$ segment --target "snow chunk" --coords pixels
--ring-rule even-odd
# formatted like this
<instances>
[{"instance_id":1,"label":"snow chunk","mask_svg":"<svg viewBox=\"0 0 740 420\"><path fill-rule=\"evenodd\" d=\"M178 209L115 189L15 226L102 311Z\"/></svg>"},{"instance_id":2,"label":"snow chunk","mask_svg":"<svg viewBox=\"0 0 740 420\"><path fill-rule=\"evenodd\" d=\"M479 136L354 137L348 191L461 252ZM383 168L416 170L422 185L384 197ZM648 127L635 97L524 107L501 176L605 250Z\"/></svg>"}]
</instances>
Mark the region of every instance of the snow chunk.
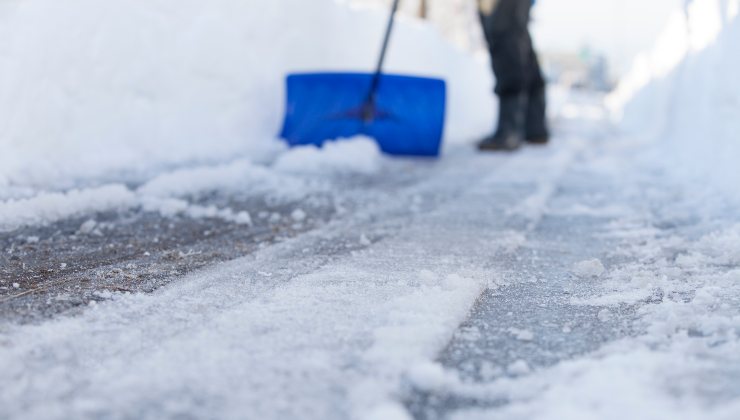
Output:
<instances>
[{"instance_id":1,"label":"snow chunk","mask_svg":"<svg viewBox=\"0 0 740 420\"><path fill-rule=\"evenodd\" d=\"M459 380L457 376L454 372L446 370L443 366L438 363L430 362L418 363L407 372L407 379L419 389L428 391L445 389L448 386L457 384Z\"/></svg>"},{"instance_id":2,"label":"snow chunk","mask_svg":"<svg viewBox=\"0 0 740 420\"><path fill-rule=\"evenodd\" d=\"M296 222L302 222L307 218L307 214L301 209L299 208L294 210L291 214L291 218Z\"/></svg>"},{"instance_id":3,"label":"snow chunk","mask_svg":"<svg viewBox=\"0 0 740 420\"><path fill-rule=\"evenodd\" d=\"M146 197L141 200L142 208L146 211L159 212L163 217L186 216L195 219L201 219L205 218L220 219L229 222L241 225L247 225L251 226L253 223L250 214L246 211L240 211L236 212L232 209L228 208L219 208L212 205L208 206L204 206L192 204L184 200L171 198L164 198Z\"/></svg>"},{"instance_id":4,"label":"snow chunk","mask_svg":"<svg viewBox=\"0 0 740 420\"><path fill-rule=\"evenodd\" d=\"M365 234L361 234L359 241L362 246L369 246L373 243L372 242Z\"/></svg>"},{"instance_id":5,"label":"snow chunk","mask_svg":"<svg viewBox=\"0 0 740 420\"><path fill-rule=\"evenodd\" d=\"M528 330L515 328L510 328L509 327L508 332L518 340L523 341L530 341L534 340L534 333Z\"/></svg>"},{"instance_id":6,"label":"snow chunk","mask_svg":"<svg viewBox=\"0 0 740 420\"><path fill-rule=\"evenodd\" d=\"M275 212L271 214L268 220L270 224L275 224L279 223L282 219L282 217L279 213Z\"/></svg>"},{"instance_id":7,"label":"snow chunk","mask_svg":"<svg viewBox=\"0 0 740 420\"><path fill-rule=\"evenodd\" d=\"M605 308L605 309L600 310L597 315L598 320L602 322L607 322L612 319L613 315L611 311L610 310Z\"/></svg>"},{"instance_id":8,"label":"snow chunk","mask_svg":"<svg viewBox=\"0 0 740 420\"><path fill-rule=\"evenodd\" d=\"M250 227L253 223L250 214L246 211L239 211L234 218L234 222L238 224L245 225L250 225Z\"/></svg>"},{"instance_id":9,"label":"snow chunk","mask_svg":"<svg viewBox=\"0 0 740 420\"><path fill-rule=\"evenodd\" d=\"M531 372L530 367L526 361L522 360L518 360L507 367L507 371L510 375L514 375L518 376L521 375L525 375Z\"/></svg>"},{"instance_id":10,"label":"snow chunk","mask_svg":"<svg viewBox=\"0 0 740 420\"><path fill-rule=\"evenodd\" d=\"M484 361L481 364L479 372L481 376L484 381L490 381L500 376L504 373L502 368L490 362Z\"/></svg>"},{"instance_id":11,"label":"snow chunk","mask_svg":"<svg viewBox=\"0 0 740 420\"><path fill-rule=\"evenodd\" d=\"M691 251L687 254L680 255L676 260L676 264L683 268L689 268L706 265L713 265L734 266L740 264L740 224L736 224L703 236L694 244Z\"/></svg>"},{"instance_id":12,"label":"snow chunk","mask_svg":"<svg viewBox=\"0 0 740 420\"><path fill-rule=\"evenodd\" d=\"M289 173L312 174L320 175L338 173L348 173L371 174L375 173L380 169L381 152L374 140L363 136L358 136L350 139L328 142L321 148L312 145L297 147L280 156L273 166L278 171Z\"/></svg>"},{"instance_id":13,"label":"snow chunk","mask_svg":"<svg viewBox=\"0 0 740 420\"><path fill-rule=\"evenodd\" d=\"M412 420L413 418L400 403L389 402L380 405L369 411L366 415L361 418L364 420Z\"/></svg>"},{"instance_id":14,"label":"snow chunk","mask_svg":"<svg viewBox=\"0 0 740 420\"><path fill-rule=\"evenodd\" d=\"M93 232L97 226L97 222L95 220L91 219L83 223L77 231L81 234L87 235L93 233Z\"/></svg>"},{"instance_id":15,"label":"snow chunk","mask_svg":"<svg viewBox=\"0 0 740 420\"><path fill-rule=\"evenodd\" d=\"M572 273L581 278L598 278L606 271L604 266L599 259L593 259L589 260L585 260L575 264L572 268Z\"/></svg>"}]
</instances>

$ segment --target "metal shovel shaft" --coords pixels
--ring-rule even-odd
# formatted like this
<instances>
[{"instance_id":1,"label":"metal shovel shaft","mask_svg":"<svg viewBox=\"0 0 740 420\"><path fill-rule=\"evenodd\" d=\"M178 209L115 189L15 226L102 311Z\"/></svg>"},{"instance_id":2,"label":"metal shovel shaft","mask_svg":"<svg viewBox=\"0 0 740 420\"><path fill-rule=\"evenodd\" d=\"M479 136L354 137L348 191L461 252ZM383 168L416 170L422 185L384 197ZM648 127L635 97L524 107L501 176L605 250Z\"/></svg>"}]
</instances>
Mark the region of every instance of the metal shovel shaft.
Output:
<instances>
[{"instance_id":1,"label":"metal shovel shaft","mask_svg":"<svg viewBox=\"0 0 740 420\"><path fill-rule=\"evenodd\" d=\"M394 0L392 6L382 46L380 55L374 75L371 84L367 99L362 108L362 116L364 122L370 122L374 119L376 111L376 97L389 44L395 21L395 16L399 6L400 0Z\"/></svg>"}]
</instances>

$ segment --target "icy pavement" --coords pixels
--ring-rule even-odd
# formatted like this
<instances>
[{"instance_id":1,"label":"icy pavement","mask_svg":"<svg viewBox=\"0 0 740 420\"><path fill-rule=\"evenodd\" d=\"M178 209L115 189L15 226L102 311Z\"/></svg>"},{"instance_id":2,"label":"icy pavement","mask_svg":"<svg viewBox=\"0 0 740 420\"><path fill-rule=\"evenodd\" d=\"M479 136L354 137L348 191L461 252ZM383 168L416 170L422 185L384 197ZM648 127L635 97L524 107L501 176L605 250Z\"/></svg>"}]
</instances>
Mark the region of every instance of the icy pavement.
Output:
<instances>
[{"instance_id":1,"label":"icy pavement","mask_svg":"<svg viewBox=\"0 0 740 420\"><path fill-rule=\"evenodd\" d=\"M639 147L610 133L593 103L572 104L574 119L560 121L558 138L550 148L529 148L514 155L482 155L455 147L440 163L385 161L379 175L370 175L327 189L316 189L312 197L330 196L314 207L289 202L280 212L299 224L315 218L316 223L276 239L255 239L240 258L193 271L148 294L109 292L83 310L37 323L5 322L0 329L0 418L115 418L488 419L638 418L653 419L734 419L740 417L740 224L735 206L697 186L676 183L659 161L634 158ZM205 247L211 251L230 247L231 236L222 237ZM245 200L242 208L258 219ZM71 224L84 230L84 218ZM270 223L253 221L253 229Z\"/></svg>"}]
</instances>

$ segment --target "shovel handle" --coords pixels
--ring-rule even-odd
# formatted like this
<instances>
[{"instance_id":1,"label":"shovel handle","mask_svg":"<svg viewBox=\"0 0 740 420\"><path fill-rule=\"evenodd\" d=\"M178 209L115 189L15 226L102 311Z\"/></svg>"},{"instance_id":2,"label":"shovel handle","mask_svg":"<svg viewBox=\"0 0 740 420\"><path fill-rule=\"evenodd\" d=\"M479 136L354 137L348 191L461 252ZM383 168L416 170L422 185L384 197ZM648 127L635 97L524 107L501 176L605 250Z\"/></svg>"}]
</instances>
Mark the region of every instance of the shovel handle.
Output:
<instances>
[{"instance_id":1,"label":"shovel handle","mask_svg":"<svg viewBox=\"0 0 740 420\"><path fill-rule=\"evenodd\" d=\"M375 115L375 102L381 76L389 44L395 21L395 16L399 6L400 0L393 0L391 11L385 33L380 55L374 75L371 84L367 99L363 107L363 118L365 122L371 122Z\"/></svg>"}]
</instances>

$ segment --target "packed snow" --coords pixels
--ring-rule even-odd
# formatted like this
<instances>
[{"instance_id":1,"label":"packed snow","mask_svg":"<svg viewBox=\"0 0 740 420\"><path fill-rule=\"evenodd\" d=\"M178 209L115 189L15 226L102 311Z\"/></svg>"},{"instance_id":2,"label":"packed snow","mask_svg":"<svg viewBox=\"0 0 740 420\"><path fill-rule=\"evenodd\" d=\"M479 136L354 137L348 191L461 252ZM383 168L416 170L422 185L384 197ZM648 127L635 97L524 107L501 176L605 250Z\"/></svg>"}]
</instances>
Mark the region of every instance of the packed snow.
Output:
<instances>
[{"instance_id":1,"label":"packed snow","mask_svg":"<svg viewBox=\"0 0 740 420\"><path fill-rule=\"evenodd\" d=\"M161 417L181 414L254 417L359 418L394 407L394 412L405 412L397 397L405 367L430 358L445 344L486 285L485 248L471 254L467 247L450 250L446 242L464 243L488 217L485 195L473 191L466 199L473 204L465 214L466 223L447 227L439 223L460 212L454 201L409 222L405 200L381 203L366 213L397 215L370 225L364 217L339 221L318 232L263 249L254 255L181 279L177 284L152 295L121 295L76 317L65 318L35 326L13 327L6 336L12 344L1 348L1 383L25 376L30 382L3 395L5 411L9 417L56 418L97 416L117 412L127 416ZM325 257L302 250L331 246L362 227L372 236L383 236L389 227L396 233L359 251L334 254L328 264ZM427 184L412 187L417 194L458 190L456 178L443 177ZM82 386L88 396L69 405L69 392L79 395ZM30 363L55 367L34 373L27 369ZM30 395L44 396L44 402L27 400ZM193 395L193 399L182 400L175 395ZM143 391L147 402L140 405ZM90 337L90 327L98 332Z\"/></svg>"},{"instance_id":2,"label":"packed snow","mask_svg":"<svg viewBox=\"0 0 740 420\"><path fill-rule=\"evenodd\" d=\"M360 205L294 237L263 245L247 256L185 275L151 294L100 292L103 302L33 325L0 324L0 417L13 419L114 418L198 418L409 419L418 414L410 403L415 392L453 402L436 413L447 419L737 419L740 415L740 201L736 186L740 148L740 60L736 51L740 31L740 0L693 0L674 15L654 51L642 57L605 106L599 97L580 92L554 97L556 136L552 145L506 156L476 154L465 145L489 129L493 112L488 65L456 49L431 28L408 18L401 21L389 62L391 70L446 77L451 95L446 154L438 163L409 162L394 189L370 198L371 189L358 192ZM371 68L385 16L381 12L354 9L330 0L216 1L173 1L9 0L0 6L0 233L77 218L73 234L91 238L105 234L96 213L134 209L170 217L217 219L247 227L264 220L302 225L315 217L301 200L318 193L339 197L341 182L383 180L392 164L367 137L288 150L275 136L282 112L282 76L294 70ZM463 323L486 313L479 305L498 297L521 306L516 290L538 296L530 305L558 315L541 323L502 312L488 330ZM475 375L441 357L452 342L474 343L495 338L508 347L505 357L475 366ZM242 210L195 199L210 192L250 195L300 203L284 213ZM577 347L586 330L606 335L572 354L555 354L548 343ZM2 280L2 288L21 291L21 283ZM32 246L40 239L30 234L24 241Z\"/></svg>"}]
</instances>

